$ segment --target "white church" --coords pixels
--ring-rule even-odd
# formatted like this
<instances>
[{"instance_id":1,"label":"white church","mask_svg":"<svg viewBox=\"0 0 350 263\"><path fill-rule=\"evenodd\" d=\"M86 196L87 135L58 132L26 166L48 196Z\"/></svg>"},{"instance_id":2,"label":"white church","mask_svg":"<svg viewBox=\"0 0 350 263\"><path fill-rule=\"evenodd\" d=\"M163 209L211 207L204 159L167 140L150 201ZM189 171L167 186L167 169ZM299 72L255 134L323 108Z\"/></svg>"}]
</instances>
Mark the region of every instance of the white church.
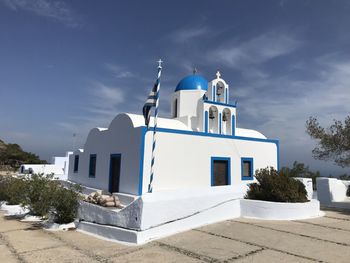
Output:
<instances>
[{"instance_id":1,"label":"white church","mask_svg":"<svg viewBox=\"0 0 350 263\"><path fill-rule=\"evenodd\" d=\"M68 180L90 188L105 190L117 195L124 202L125 208L119 211L113 216L100 216L107 211L96 212L94 218L85 215L80 218L86 222L82 226L83 230L115 239L111 232L128 229L135 232L133 236L117 238L129 242L141 243L166 233L184 230L201 225L240 216L239 199L243 198L248 184L254 181L254 173L257 169L269 167L279 168L279 140L268 139L258 131L237 127L237 111L236 104L231 104L229 98L229 86L217 71L215 78L209 82L200 75L194 74L183 78L176 87L171 97L171 118L158 118L155 154L153 185L153 192L148 194L148 185L150 181L153 132L153 117L150 121L150 127L146 127L143 115L138 115L125 113L119 114L113 119L108 128L95 128L90 131L83 149L76 150L70 157ZM140 237L140 233L149 231L147 235ZM106 224L105 229L101 231L101 225ZM178 219L182 225L176 226ZM93 223L98 223L100 227L95 227ZM115 225L116 229L108 229Z\"/></svg>"}]
</instances>

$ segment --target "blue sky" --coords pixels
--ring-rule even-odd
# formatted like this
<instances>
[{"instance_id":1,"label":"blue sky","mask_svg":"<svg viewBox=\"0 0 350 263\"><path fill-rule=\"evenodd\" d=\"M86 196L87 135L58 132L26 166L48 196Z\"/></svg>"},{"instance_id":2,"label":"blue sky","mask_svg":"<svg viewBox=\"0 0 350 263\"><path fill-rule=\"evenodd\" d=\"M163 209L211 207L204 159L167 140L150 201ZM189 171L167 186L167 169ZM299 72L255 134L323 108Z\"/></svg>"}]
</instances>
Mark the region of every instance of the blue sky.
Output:
<instances>
[{"instance_id":1,"label":"blue sky","mask_svg":"<svg viewBox=\"0 0 350 263\"><path fill-rule=\"evenodd\" d=\"M214 79L216 70L220 70L224 79L230 84L230 101L238 101L238 127L258 129L268 137L280 139L282 165L290 165L295 160L309 164L311 168L321 170L324 175L344 173L348 169L340 169L330 163L313 160L311 152L315 144L305 132L305 122L309 116L317 116L323 125L329 125L333 119L343 119L349 114L350 102L350 1L329 1L257 1L108 1L0 0L0 138L6 141L19 143L26 150L34 152L47 159L55 155L62 155L75 145L82 147L89 130L94 127L107 127L112 118L120 112L141 113L143 104L155 80L157 60L161 57L164 62L161 88L160 115L166 118L170 110L170 96L179 80L192 72L193 66L208 80Z\"/></svg>"}]
</instances>

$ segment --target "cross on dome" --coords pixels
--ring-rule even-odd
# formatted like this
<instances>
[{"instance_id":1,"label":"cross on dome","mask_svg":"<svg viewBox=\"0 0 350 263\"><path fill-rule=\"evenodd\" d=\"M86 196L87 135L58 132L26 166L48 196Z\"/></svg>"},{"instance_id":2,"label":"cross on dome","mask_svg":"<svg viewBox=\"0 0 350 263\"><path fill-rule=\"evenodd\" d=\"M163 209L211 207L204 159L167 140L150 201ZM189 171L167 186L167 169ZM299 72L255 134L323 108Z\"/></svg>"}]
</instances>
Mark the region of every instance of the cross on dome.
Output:
<instances>
[{"instance_id":1,"label":"cross on dome","mask_svg":"<svg viewBox=\"0 0 350 263\"><path fill-rule=\"evenodd\" d=\"M218 70L216 74L217 79L219 79L221 76L221 74Z\"/></svg>"}]
</instances>

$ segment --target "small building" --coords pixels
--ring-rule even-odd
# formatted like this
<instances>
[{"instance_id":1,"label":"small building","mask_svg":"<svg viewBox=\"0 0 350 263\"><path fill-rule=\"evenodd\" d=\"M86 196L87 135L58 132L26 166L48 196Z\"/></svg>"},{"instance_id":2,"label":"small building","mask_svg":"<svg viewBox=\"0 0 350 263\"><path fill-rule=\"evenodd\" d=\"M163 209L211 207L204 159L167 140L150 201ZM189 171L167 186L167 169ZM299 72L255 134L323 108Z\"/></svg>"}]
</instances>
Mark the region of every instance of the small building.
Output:
<instances>
[{"instance_id":1,"label":"small building","mask_svg":"<svg viewBox=\"0 0 350 263\"><path fill-rule=\"evenodd\" d=\"M119 114L113 119L108 128L95 128L90 131L83 149L76 150L70 157L68 180L82 185L91 191L98 189L108 191L117 196L123 205L123 209L109 209L83 202L79 211L79 230L116 240L140 244L161 237L207 224L229 219L239 217L244 209L241 205L241 200L245 194L248 184L254 181L254 173L257 169L269 167L279 168L279 144L277 140L268 139L258 131L237 127L237 105L229 102L229 86L218 72L215 79L209 82L201 76L195 74L186 77L179 82L171 96L171 118L158 118L155 139L152 188L152 192L148 191L151 178L151 166L154 130L154 118L150 119L150 127L146 127L143 115L129 114L125 113Z\"/></svg>"},{"instance_id":2,"label":"small building","mask_svg":"<svg viewBox=\"0 0 350 263\"><path fill-rule=\"evenodd\" d=\"M215 79L209 82L199 75L190 75L181 80L175 89L171 99L171 118L158 118L155 155L153 188L153 192L207 187L228 186L245 189L245 185L253 181L255 170L271 166L277 169L279 164L278 156L279 146L277 140L268 139L258 131L237 127L237 106L229 102L229 86L218 72ZM123 113L118 115L113 119L108 128L95 128L91 130L87 138L84 148L76 151L70 157L69 180L93 188L100 189L114 193L121 193L140 196L148 191L148 185L150 177L153 128L145 126L143 115L139 115ZM149 125L153 124L152 117Z\"/></svg>"},{"instance_id":3,"label":"small building","mask_svg":"<svg viewBox=\"0 0 350 263\"><path fill-rule=\"evenodd\" d=\"M52 160L50 164L22 164L19 169L18 173L21 175L28 174L42 174L47 175L54 174L54 178L57 178L63 180L67 180L68 176L69 166L69 156L74 153L72 152L66 152L66 155L63 157L57 157L59 156L52 157Z\"/></svg>"}]
</instances>

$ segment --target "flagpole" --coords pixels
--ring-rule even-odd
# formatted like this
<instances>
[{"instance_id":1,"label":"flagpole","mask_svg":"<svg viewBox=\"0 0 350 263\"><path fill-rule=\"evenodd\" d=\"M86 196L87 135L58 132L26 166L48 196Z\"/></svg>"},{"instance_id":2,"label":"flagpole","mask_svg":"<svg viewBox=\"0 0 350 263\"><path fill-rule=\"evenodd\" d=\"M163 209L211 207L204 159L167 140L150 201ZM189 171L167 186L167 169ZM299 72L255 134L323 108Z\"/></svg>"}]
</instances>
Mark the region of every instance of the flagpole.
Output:
<instances>
[{"instance_id":1,"label":"flagpole","mask_svg":"<svg viewBox=\"0 0 350 263\"><path fill-rule=\"evenodd\" d=\"M154 121L153 136L152 151L151 164L151 168L150 181L148 187L148 192L152 194L153 188L154 170L155 158L156 138L157 120L158 116L159 98L160 80L162 67L161 64L163 62L161 59L157 62L159 63L158 68L157 82L156 95L155 111L154 116Z\"/></svg>"}]
</instances>

